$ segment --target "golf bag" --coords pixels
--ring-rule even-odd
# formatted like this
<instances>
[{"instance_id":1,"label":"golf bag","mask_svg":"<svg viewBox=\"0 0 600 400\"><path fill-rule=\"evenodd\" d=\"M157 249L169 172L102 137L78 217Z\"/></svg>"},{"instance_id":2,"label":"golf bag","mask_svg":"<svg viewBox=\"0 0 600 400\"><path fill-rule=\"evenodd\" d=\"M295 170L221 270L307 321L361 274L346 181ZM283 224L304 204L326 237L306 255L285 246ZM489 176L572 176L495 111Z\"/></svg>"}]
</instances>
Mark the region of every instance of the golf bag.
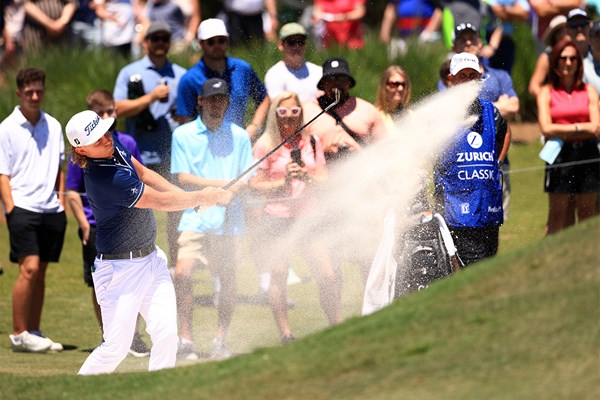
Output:
<instances>
[{"instance_id":1,"label":"golf bag","mask_svg":"<svg viewBox=\"0 0 600 400\"><path fill-rule=\"evenodd\" d=\"M455 254L455 248L444 220L438 213L432 216L422 219L418 224L405 232L401 233L395 248L395 257L397 265L395 284L395 298L427 288L430 283L452 274L454 270L459 269L458 264L459 260Z\"/></svg>"}]
</instances>

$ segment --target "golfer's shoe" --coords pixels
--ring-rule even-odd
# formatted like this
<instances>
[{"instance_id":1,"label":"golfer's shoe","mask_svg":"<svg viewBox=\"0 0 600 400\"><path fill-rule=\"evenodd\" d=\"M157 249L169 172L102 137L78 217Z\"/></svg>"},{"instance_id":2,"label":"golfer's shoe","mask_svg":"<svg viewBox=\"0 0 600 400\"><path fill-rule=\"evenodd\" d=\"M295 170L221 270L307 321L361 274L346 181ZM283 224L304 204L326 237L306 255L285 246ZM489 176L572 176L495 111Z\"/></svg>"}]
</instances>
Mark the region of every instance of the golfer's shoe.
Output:
<instances>
[{"instance_id":1,"label":"golfer's shoe","mask_svg":"<svg viewBox=\"0 0 600 400\"><path fill-rule=\"evenodd\" d=\"M33 335L50 340L52 344L48 351L53 352L60 352L64 349L62 344L53 341L45 335L43 331L37 330L29 332Z\"/></svg>"},{"instance_id":2,"label":"golfer's shoe","mask_svg":"<svg viewBox=\"0 0 600 400\"><path fill-rule=\"evenodd\" d=\"M199 358L194 344L192 341L180 338L178 345L177 354L177 358L183 360L196 360Z\"/></svg>"},{"instance_id":3,"label":"golfer's shoe","mask_svg":"<svg viewBox=\"0 0 600 400\"><path fill-rule=\"evenodd\" d=\"M137 331L134 335L130 349L129 349L127 353L135 357L146 357L150 355L150 350L146 344L141 338Z\"/></svg>"},{"instance_id":4,"label":"golfer's shoe","mask_svg":"<svg viewBox=\"0 0 600 400\"><path fill-rule=\"evenodd\" d=\"M43 353L49 351L53 343L50 339L41 337L31 334L27 331L24 331L17 335L9 335L11 342L13 352L20 352Z\"/></svg>"},{"instance_id":5,"label":"golfer's shoe","mask_svg":"<svg viewBox=\"0 0 600 400\"><path fill-rule=\"evenodd\" d=\"M231 357L231 352L230 352L226 343L225 339L221 338L215 338L213 341L213 348L211 354L211 358L214 359L225 359Z\"/></svg>"}]
</instances>

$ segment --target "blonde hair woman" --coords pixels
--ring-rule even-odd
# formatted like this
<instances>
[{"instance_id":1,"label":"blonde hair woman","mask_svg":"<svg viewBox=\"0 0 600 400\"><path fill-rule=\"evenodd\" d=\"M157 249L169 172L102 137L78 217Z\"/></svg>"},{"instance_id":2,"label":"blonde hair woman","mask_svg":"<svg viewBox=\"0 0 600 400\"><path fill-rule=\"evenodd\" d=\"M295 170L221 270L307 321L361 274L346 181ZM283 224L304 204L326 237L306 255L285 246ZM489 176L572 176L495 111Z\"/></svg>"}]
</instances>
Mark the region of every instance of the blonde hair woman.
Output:
<instances>
[{"instance_id":1,"label":"blonde hair woman","mask_svg":"<svg viewBox=\"0 0 600 400\"><path fill-rule=\"evenodd\" d=\"M288 248L283 243L298 217L315 205L311 192L314 183L326 178L325 159L321 142L316 138L306 133L297 135L263 162L250 182L251 186L265 195L266 201L257 229L260 233L261 242L269 244L267 249L259 251L271 274L269 297L275 321L280 331L282 345L294 340L288 320L287 309L287 282L289 266L289 258L294 250L304 256L317 280L321 304L330 324L335 324L341 322L339 274L330 262L327 251L310 239L295 240L293 249ZM303 111L299 98L295 93L284 92L273 100L268 113L265 131L254 147L254 156L257 160L263 157L276 146L296 133L303 121Z\"/></svg>"},{"instance_id":2,"label":"blonde hair woman","mask_svg":"<svg viewBox=\"0 0 600 400\"><path fill-rule=\"evenodd\" d=\"M397 65L391 65L385 70L381 76L379 85L377 89L375 106L380 112L388 129L395 129L395 124L404 114L407 110L411 98L412 90L412 85L409 76L403 68Z\"/></svg>"}]
</instances>

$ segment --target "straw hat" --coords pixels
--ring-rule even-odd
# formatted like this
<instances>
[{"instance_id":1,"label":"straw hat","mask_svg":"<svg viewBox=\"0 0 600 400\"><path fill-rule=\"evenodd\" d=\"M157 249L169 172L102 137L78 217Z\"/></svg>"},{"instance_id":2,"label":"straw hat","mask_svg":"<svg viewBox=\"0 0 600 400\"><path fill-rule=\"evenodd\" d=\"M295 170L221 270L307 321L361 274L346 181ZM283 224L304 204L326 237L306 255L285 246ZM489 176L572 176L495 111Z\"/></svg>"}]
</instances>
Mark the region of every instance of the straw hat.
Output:
<instances>
[{"instance_id":1,"label":"straw hat","mask_svg":"<svg viewBox=\"0 0 600 400\"><path fill-rule=\"evenodd\" d=\"M566 26L567 17L563 15L558 15L553 18L550 22L549 26L544 32L542 36L542 40L548 47L553 45L552 41L556 32L560 29Z\"/></svg>"}]
</instances>

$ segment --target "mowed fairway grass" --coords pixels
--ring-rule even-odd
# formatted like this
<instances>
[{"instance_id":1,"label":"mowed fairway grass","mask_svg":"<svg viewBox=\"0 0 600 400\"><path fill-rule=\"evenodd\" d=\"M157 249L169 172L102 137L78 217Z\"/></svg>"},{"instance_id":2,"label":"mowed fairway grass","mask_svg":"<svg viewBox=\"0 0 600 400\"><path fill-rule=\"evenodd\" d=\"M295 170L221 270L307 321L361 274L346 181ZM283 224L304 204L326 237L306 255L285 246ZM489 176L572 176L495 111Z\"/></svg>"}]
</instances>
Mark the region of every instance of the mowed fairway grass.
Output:
<instances>
[{"instance_id":1,"label":"mowed fairway grass","mask_svg":"<svg viewBox=\"0 0 600 400\"><path fill-rule=\"evenodd\" d=\"M0 226L0 264L6 272L0 279L0 399L15 399L323 399L600 399L599 317L600 291L599 251L600 222L597 218L553 237L543 239L547 200L541 191L542 173L537 155L539 144L514 145L510 153L514 172L511 217L501 231L501 255L474 266L421 292L410 296L369 317L360 318L361 280L355 267L344 266L344 324L328 329L319 308L314 281L289 288L297 307L289 313L298 341L285 347L279 347L277 333L268 307L240 302L230 334L231 349L240 355L224 362L178 363L178 368L147 374L147 359L127 358L115 375L92 377L74 376L88 353L101 339L91 308L89 289L82 283L79 241L74 220L70 219L61 263L50 265L42 327L55 339L67 345L62 354L12 354L8 335L11 331L11 293L16 274L16 265L8 263L8 239L5 225ZM208 352L216 318L214 308L199 305L196 310L196 339L202 352ZM239 270L241 295L250 296L256 293L255 268L249 260ZM196 272L197 296L209 296L212 284L205 271ZM158 214L160 244L164 243L164 215ZM295 267L302 274L308 274L300 260Z\"/></svg>"}]
</instances>

